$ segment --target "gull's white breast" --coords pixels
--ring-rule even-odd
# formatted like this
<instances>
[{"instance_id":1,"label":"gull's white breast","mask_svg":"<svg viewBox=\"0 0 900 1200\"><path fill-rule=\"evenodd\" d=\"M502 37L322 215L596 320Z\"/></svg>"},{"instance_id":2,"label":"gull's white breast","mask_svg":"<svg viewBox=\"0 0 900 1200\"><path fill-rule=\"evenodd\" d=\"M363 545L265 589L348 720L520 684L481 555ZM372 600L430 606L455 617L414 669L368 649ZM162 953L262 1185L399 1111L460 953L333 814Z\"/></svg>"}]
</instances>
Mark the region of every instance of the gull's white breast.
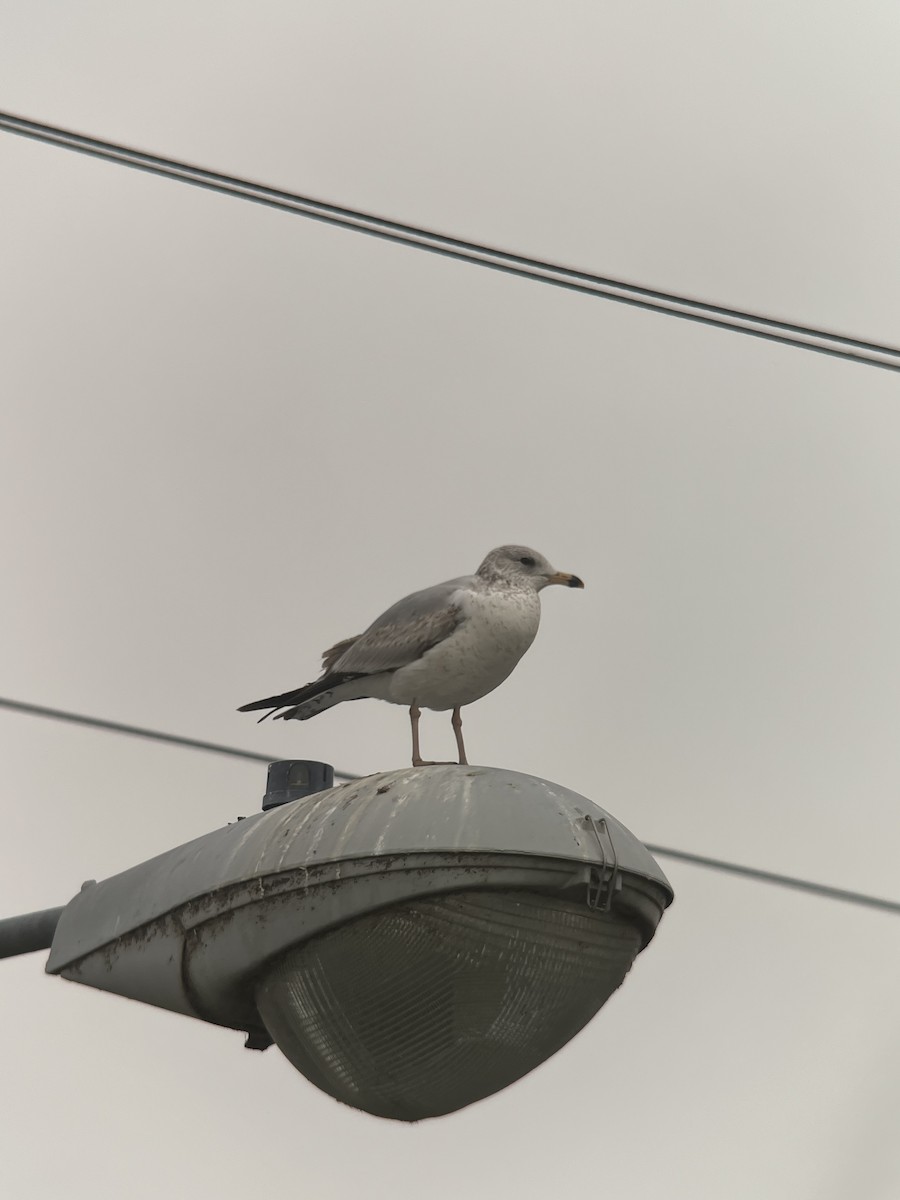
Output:
<instances>
[{"instance_id":1,"label":"gull's white breast","mask_svg":"<svg viewBox=\"0 0 900 1200\"><path fill-rule=\"evenodd\" d=\"M489 693L507 678L535 638L540 622L540 599L535 590L504 587L482 591L461 589L452 598L463 610L464 619L450 636L424 654L421 659L392 673L385 698L395 703L442 711L469 704Z\"/></svg>"}]
</instances>

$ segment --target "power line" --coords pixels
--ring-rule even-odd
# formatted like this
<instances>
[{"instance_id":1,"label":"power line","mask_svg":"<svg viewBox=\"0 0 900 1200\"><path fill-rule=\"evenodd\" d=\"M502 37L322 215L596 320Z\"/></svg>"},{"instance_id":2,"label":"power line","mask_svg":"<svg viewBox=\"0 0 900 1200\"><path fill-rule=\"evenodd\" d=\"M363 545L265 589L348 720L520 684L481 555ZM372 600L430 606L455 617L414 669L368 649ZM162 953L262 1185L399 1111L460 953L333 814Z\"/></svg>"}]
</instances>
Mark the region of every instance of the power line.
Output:
<instances>
[{"instance_id":1,"label":"power line","mask_svg":"<svg viewBox=\"0 0 900 1200\"><path fill-rule=\"evenodd\" d=\"M756 881L774 884L815 894L820 896L900 914L900 903L867 894L816 883L798 878L729 862L692 853L645 843L651 853L707 868L739 875Z\"/></svg>"},{"instance_id":2,"label":"power line","mask_svg":"<svg viewBox=\"0 0 900 1200\"><path fill-rule=\"evenodd\" d=\"M651 853L711 869L738 875L760 882L774 884L828 898L900 914L900 902L831 886L679 850L645 843ZM259 753L102 719L57 709L0 697L0 707L29 715L73 723L106 731L120 733L199 750L267 763L276 760L278 756ZM350 781L362 778L358 775L335 770L334 777Z\"/></svg>"},{"instance_id":3,"label":"power line","mask_svg":"<svg viewBox=\"0 0 900 1200\"><path fill-rule=\"evenodd\" d=\"M881 344L644 287L479 244L264 185L134 149L0 111L0 130L189 184L400 244L538 282L762 339L894 371L900 371L900 348Z\"/></svg>"},{"instance_id":4,"label":"power line","mask_svg":"<svg viewBox=\"0 0 900 1200\"><path fill-rule=\"evenodd\" d=\"M34 716L78 724L98 729L233 757L268 763L277 760L280 756L255 752L112 721L48 707L26 703L6 698L0 698L0 707ZM359 776L335 770L334 777L346 780L356 780Z\"/></svg>"}]
</instances>

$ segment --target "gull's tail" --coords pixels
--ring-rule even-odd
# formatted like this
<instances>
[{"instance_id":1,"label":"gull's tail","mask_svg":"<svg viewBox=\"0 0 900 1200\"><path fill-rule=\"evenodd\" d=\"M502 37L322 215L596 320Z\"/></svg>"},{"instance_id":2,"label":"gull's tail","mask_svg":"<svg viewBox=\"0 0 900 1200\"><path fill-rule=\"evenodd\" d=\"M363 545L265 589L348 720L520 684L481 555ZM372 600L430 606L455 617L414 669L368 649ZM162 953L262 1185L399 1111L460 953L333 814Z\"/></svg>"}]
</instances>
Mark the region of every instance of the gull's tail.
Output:
<instances>
[{"instance_id":1,"label":"gull's tail","mask_svg":"<svg viewBox=\"0 0 900 1200\"><path fill-rule=\"evenodd\" d=\"M239 707L237 711L244 712L268 709L259 720L263 720L277 712L275 719L294 719L305 720L344 700L363 698L354 689L343 686L363 677L358 674L332 674L292 691L258 700ZM287 711L278 712L279 708Z\"/></svg>"}]
</instances>

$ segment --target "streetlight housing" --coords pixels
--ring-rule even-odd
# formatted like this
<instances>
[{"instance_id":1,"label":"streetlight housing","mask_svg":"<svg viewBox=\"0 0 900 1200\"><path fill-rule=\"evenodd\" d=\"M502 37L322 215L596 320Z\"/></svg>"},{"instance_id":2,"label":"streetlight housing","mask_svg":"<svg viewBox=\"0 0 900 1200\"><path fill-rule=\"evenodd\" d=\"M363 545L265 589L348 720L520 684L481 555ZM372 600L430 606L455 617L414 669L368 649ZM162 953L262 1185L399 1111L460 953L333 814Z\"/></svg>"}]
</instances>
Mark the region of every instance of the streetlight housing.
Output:
<instances>
[{"instance_id":1,"label":"streetlight housing","mask_svg":"<svg viewBox=\"0 0 900 1200\"><path fill-rule=\"evenodd\" d=\"M99 884L87 885L62 912L48 961L47 972L245 1032L250 1046L264 1047L272 1038L306 1078L343 1102L383 1117L412 1121L449 1112L503 1088L550 1056L591 1018L620 983L674 895L647 849L615 819L587 799L551 783L511 771L454 765L407 769L373 776L288 802L188 843Z\"/></svg>"}]
</instances>

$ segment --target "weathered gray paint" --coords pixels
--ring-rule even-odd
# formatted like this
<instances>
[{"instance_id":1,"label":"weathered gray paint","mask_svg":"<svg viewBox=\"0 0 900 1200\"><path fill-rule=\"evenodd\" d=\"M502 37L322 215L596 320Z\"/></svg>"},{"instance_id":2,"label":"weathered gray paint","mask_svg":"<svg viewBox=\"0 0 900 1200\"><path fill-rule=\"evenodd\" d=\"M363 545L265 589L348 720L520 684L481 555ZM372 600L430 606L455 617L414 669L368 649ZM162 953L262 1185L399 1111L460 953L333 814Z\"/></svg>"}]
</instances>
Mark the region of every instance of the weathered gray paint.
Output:
<instances>
[{"instance_id":1,"label":"weathered gray paint","mask_svg":"<svg viewBox=\"0 0 900 1200\"><path fill-rule=\"evenodd\" d=\"M454 765L407 769L361 779L247 819L197 839L98 884L86 886L62 912L47 968L49 972L218 1023L245 1028L255 1023L251 981L269 958L308 936L374 908L419 895L482 886L582 890L605 864L595 827L586 818L606 821L619 872L616 906L630 911L648 940L673 892L646 847L594 803L557 785L511 771Z\"/></svg>"}]
</instances>

